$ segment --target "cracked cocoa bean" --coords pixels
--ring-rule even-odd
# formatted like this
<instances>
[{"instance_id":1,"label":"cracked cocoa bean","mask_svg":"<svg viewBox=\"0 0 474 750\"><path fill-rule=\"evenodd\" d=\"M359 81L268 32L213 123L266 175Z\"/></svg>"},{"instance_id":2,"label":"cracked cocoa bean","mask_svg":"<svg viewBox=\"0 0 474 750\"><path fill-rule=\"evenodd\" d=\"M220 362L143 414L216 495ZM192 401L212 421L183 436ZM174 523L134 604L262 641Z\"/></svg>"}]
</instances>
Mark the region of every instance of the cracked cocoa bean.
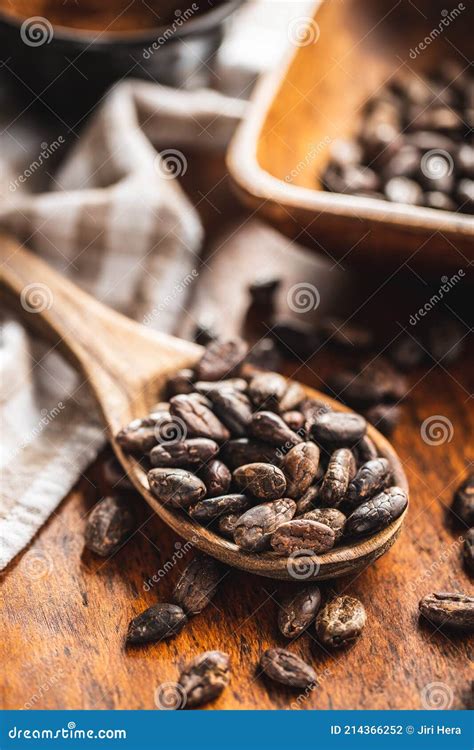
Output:
<instances>
[{"instance_id":1,"label":"cracked cocoa bean","mask_svg":"<svg viewBox=\"0 0 474 750\"><path fill-rule=\"evenodd\" d=\"M183 469L161 468L149 470L147 477L152 494L161 502L165 504L169 504L177 508L186 508L198 502L206 496L206 487L203 481L190 472Z\"/></svg>"},{"instance_id":2,"label":"cracked cocoa bean","mask_svg":"<svg viewBox=\"0 0 474 750\"><path fill-rule=\"evenodd\" d=\"M269 548L271 536L279 526L292 518L296 510L296 503L290 499L280 499L273 502L258 505L245 512L239 519L234 531L234 540L237 545L246 551L257 552Z\"/></svg>"},{"instance_id":3,"label":"cracked cocoa bean","mask_svg":"<svg viewBox=\"0 0 474 750\"><path fill-rule=\"evenodd\" d=\"M216 699L230 682L230 660L227 653L219 651L208 651L199 655L186 665L180 674L179 681L185 695L183 708L187 707L192 708L208 703Z\"/></svg>"},{"instance_id":4,"label":"cracked cocoa bean","mask_svg":"<svg viewBox=\"0 0 474 750\"><path fill-rule=\"evenodd\" d=\"M242 494L230 494L202 500L195 505L190 507L188 511L192 518L201 522L210 521L215 519L224 514L233 513L237 513L241 514L248 509L251 503L248 497Z\"/></svg>"},{"instance_id":5,"label":"cracked cocoa bean","mask_svg":"<svg viewBox=\"0 0 474 750\"><path fill-rule=\"evenodd\" d=\"M117 433L116 439L118 443L125 452L144 455L150 451L158 442L156 435L156 425L157 419L151 416L141 419L136 419Z\"/></svg>"},{"instance_id":6,"label":"cracked cocoa bean","mask_svg":"<svg viewBox=\"0 0 474 750\"><path fill-rule=\"evenodd\" d=\"M241 513L231 513L226 515L221 516L218 520L218 527L221 534L230 539L234 540L234 534L235 528L241 516Z\"/></svg>"},{"instance_id":7,"label":"cracked cocoa bean","mask_svg":"<svg viewBox=\"0 0 474 750\"><path fill-rule=\"evenodd\" d=\"M125 502L113 496L108 496L96 505L89 516L85 532L85 547L103 558L113 554L126 540L130 535L135 525L135 518L132 511Z\"/></svg>"},{"instance_id":8,"label":"cracked cocoa bean","mask_svg":"<svg viewBox=\"0 0 474 750\"><path fill-rule=\"evenodd\" d=\"M334 532L336 543L343 535L346 521L346 517L342 512L335 508L316 508L316 509L309 511L304 514L303 518L308 520L315 521L330 527Z\"/></svg>"},{"instance_id":9,"label":"cracked cocoa bean","mask_svg":"<svg viewBox=\"0 0 474 750\"><path fill-rule=\"evenodd\" d=\"M138 644L167 639L177 635L182 629L187 622L187 618L184 612L180 607L173 604L163 603L159 603L149 608L136 617L130 622L126 639L127 643L134 644Z\"/></svg>"},{"instance_id":10,"label":"cracked cocoa bean","mask_svg":"<svg viewBox=\"0 0 474 750\"><path fill-rule=\"evenodd\" d=\"M366 623L366 612L361 602L356 598L344 595L336 597L327 603L318 613L315 625L318 638L322 645L337 648L345 646L353 642L361 635Z\"/></svg>"},{"instance_id":11,"label":"cracked cocoa bean","mask_svg":"<svg viewBox=\"0 0 474 750\"><path fill-rule=\"evenodd\" d=\"M154 447L150 453L150 461L153 467L174 468L193 467L200 466L215 456L219 450L219 447L215 441L204 438L196 438L177 442L163 443Z\"/></svg>"},{"instance_id":12,"label":"cracked cocoa bean","mask_svg":"<svg viewBox=\"0 0 474 750\"><path fill-rule=\"evenodd\" d=\"M363 503L348 517L345 528L345 533L347 536L356 537L374 533L386 527L403 513L408 503L408 498L405 490L397 486L393 486L383 491L379 494Z\"/></svg>"},{"instance_id":13,"label":"cracked cocoa bean","mask_svg":"<svg viewBox=\"0 0 474 750\"><path fill-rule=\"evenodd\" d=\"M332 454L321 486L320 497L322 504L332 506L338 506L342 501L345 495L349 485L355 474L356 470L355 460L352 451L347 448L340 448Z\"/></svg>"},{"instance_id":14,"label":"cracked cocoa bean","mask_svg":"<svg viewBox=\"0 0 474 750\"><path fill-rule=\"evenodd\" d=\"M233 473L233 479L237 488L244 492L247 492L259 499L266 500L274 500L283 496L286 489L286 480L282 471L277 467L268 463L252 463L237 468Z\"/></svg>"},{"instance_id":15,"label":"cracked cocoa bean","mask_svg":"<svg viewBox=\"0 0 474 750\"><path fill-rule=\"evenodd\" d=\"M278 626L281 633L288 638L294 638L303 632L314 620L321 604L321 594L317 585L310 585L288 596L282 602L278 614Z\"/></svg>"},{"instance_id":16,"label":"cracked cocoa bean","mask_svg":"<svg viewBox=\"0 0 474 750\"><path fill-rule=\"evenodd\" d=\"M271 679L282 684L292 687L297 687L302 688L314 686L317 681L317 675L313 668L296 655L282 648L273 648L263 652L260 662L260 666L264 673Z\"/></svg>"},{"instance_id":17,"label":"cracked cocoa bean","mask_svg":"<svg viewBox=\"0 0 474 750\"><path fill-rule=\"evenodd\" d=\"M316 477L318 471L320 452L319 448L313 442L304 442L293 447L282 460L281 468L285 475L287 484L286 495L291 498L296 499L300 498L311 485Z\"/></svg>"},{"instance_id":18,"label":"cracked cocoa bean","mask_svg":"<svg viewBox=\"0 0 474 750\"><path fill-rule=\"evenodd\" d=\"M270 541L273 549L279 556L289 556L300 550L309 550L316 554L326 552L334 546L335 540L335 533L333 529L326 525L321 523L303 518L290 520L280 525L272 536Z\"/></svg>"},{"instance_id":19,"label":"cracked cocoa bean","mask_svg":"<svg viewBox=\"0 0 474 750\"><path fill-rule=\"evenodd\" d=\"M420 601L419 606L420 614L434 625L441 628L445 628L468 633L474 632L474 597L466 595L462 593L453 593L441 592L427 595Z\"/></svg>"}]
</instances>

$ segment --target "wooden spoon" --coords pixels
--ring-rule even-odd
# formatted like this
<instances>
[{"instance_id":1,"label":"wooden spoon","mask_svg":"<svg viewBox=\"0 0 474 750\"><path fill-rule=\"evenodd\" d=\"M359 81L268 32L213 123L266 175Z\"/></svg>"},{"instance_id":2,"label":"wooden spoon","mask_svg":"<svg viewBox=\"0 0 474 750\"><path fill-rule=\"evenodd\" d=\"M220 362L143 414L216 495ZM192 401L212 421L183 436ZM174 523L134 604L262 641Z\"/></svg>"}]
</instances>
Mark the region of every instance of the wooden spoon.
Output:
<instances>
[{"instance_id":1,"label":"wooden spoon","mask_svg":"<svg viewBox=\"0 0 474 750\"><path fill-rule=\"evenodd\" d=\"M340 547L318 556L306 556L297 567L288 565L287 560L272 553L250 554L242 551L234 544L193 521L183 513L162 505L149 492L146 475L136 460L124 454L114 438L119 429L135 418L146 414L159 397L168 375L183 367L193 366L202 353L202 347L149 329L104 306L50 268L47 264L6 236L0 236L1 283L22 314L28 327L35 327L66 355L81 370L97 400L115 453L134 485L161 519L177 533L199 549L232 566L267 577L292 580L310 580L331 578L358 571L374 561L390 548L400 531L404 514L379 533L362 541ZM397 455L387 440L370 425L367 432L377 446L379 454L390 460L395 483L407 490L407 480ZM347 410L343 406L318 391L305 387L308 395L326 403L336 410Z\"/></svg>"}]
</instances>

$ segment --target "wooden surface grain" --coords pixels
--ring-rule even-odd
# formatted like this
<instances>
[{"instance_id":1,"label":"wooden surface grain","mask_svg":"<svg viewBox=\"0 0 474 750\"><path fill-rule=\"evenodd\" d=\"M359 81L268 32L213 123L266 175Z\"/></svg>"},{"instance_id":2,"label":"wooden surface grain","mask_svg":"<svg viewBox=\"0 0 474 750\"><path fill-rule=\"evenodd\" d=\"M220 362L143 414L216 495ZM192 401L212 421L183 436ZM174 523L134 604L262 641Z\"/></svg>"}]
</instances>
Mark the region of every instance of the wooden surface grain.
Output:
<instances>
[{"instance_id":1,"label":"wooden surface grain","mask_svg":"<svg viewBox=\"0 0 474 750\"><path fill-rule=\"evenodd\" d=\"M447 707L462 708L470 702L471 640L438 631L418 621L418 600L429 591L473 589L460 561L462 528L451 523L447 511L454 489L473 462L472 409L473 377L472 342L469 338L469 284L467 278L449 298L450 311L461 321L467 355L449 369L430 360L410 376L411 390L392 441L404 464L411 487L411 505L400 539L384 557L359 575L321 586L326 594L334 590L358 596L367 608L368 621L364 636L349 650L328 653L317 644L313 629L289 644L276 630L278 603L288 584L228 571L213 603L173 640L144 647L125 648L124 637L129 619L157 601L167 601L177 576L194 553L158 519L138 496L133 499L140 520L138 530L128 544L107 561L83 551L83 534L88 512L107 490L102 477L103 456L89 469L25 551L3 573L1 583L2 636L0 640L1 686L0 703L3 708L154 709L156 689L164 683L176 681L180 665L207 648L230 652L234 675L230 686L209 709L301 708L394 709L423 709L433 693L432 683L442 683L441 693ZM203 213L212 237L193 300L186 305L179 333L188 333L194 320L204 313L214 314L221 332L240 329L245 322L245 282L265 270L286 275L278 304L284 309L287 290L296 281L306 280L318 286L322 304L313 316L331 312L372 322L382 336L377 353L408 324L408 318L432 294L425 281L405 267L390 279L355 276L343 266L296 249L285 240L241 213L236 224L237 205L223 189ZM267 681L260 673L257 662L264 648L284 645L313 664L320 682L312 692L292 691ZM322 387L330 370L353 358L324 347L307 363L287 360L285 372L313 386ZM452 426L451 440L437 446L424 443L420 431L424 419L441 414ZM189 186L197 201L217 180L213 172L207 185ZM224 226L224 218L234 213L234 224Z\"/></svg>"}]
</instances>

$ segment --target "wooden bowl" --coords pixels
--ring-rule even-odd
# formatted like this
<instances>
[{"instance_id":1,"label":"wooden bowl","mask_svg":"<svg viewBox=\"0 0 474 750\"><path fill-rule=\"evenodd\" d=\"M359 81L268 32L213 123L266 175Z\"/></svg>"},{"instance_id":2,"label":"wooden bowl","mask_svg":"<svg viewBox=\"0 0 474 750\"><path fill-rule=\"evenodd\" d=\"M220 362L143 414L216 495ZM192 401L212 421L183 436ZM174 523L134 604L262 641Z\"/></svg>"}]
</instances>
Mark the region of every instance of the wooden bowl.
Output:
<instances>
[{"instance_id":1,"label":"wooden bowl","mask_svg":"<svg viewBox=\"0 0 474 750\"><path fill-rule=\"evenodd\" d=\"M238 130L228 152L228 166L239 193L245 202L288 236L335 259L357 265L366 264L397 268L406 264L436 273L465 268L474 258L474 220L472 216L421 207L412 207L376 199L324 192L318 179L329 160L330 143L337 138L350 136L357 127L360 107L380 85L397 71L420 73L433 67L436 61L451 57L467 66L472 38L473 9L468 7L422 53L416 54L416 47L446 15L442 5L433 2L422 8L426 17L410 3L393 4L380 0L334 2L328 0L315 2L313 18L307 18L307 36L296 45L298 27L289 28L289 48L282 66L264 78L257 88L245 121Z\"/></svg>"}]
</instances>

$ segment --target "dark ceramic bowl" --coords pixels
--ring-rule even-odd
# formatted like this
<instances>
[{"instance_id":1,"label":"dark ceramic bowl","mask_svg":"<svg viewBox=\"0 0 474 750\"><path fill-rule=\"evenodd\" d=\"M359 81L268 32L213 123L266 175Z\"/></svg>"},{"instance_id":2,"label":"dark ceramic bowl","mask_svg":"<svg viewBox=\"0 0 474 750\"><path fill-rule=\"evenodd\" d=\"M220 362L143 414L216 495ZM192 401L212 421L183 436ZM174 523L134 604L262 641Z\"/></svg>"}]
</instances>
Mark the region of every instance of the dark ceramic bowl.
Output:
<instances>
[{"instance_id":1,"label":"dark ceramic bowl","mask_svg":"<svg viewBox=\"0 0 474 750\"><path fill-rule=\"evenodd\" d=\"M103 33L51 25L47 19L39 19L37 30L30 29L30 38L25 41L26 30L22 28L23 20L0 11L0 55L3 62L3 73L20 93L61 115L86 113L112 83L129 76L148 79L172 86L192 87L205 84L209 69L209 62L222 40L224 20L245 0L199 0L201 11L184 22L176 21L164 27L131 32Z\"/></svg>"}]
</instances>

